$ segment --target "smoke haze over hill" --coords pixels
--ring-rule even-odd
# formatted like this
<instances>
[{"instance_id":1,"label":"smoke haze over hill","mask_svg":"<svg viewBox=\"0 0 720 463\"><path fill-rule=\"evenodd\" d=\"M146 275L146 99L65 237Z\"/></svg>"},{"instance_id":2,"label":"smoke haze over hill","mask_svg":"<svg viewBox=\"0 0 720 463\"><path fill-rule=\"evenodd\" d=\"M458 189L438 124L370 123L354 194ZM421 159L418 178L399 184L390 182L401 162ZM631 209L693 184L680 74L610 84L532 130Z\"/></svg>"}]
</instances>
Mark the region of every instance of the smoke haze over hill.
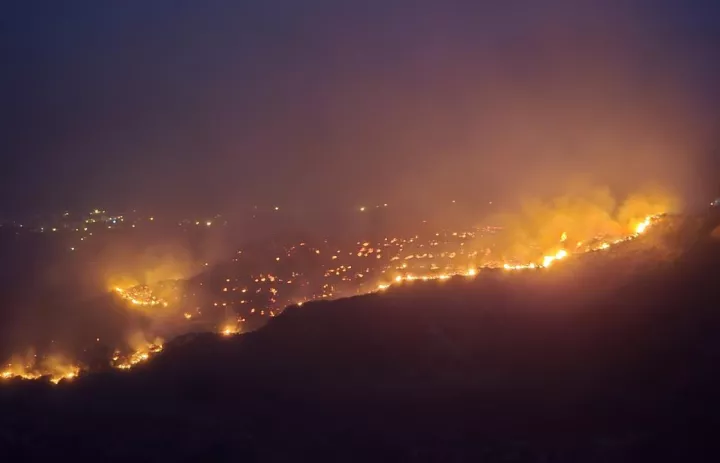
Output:
<instances>
[{"instance_id":1,"label":"smoke haze over hill","mask_svg":"<svg viewBox=\"0 0 720 463\"><path fill-rule=\"evenodd\" d=\"M50 5L44 15L19 3L7 11L10 68L3 78L8 103L2 108L7 147L2 154L16 160L2 175L2 211L107 205L189 213L193 211L234 213L246 207L280 205L293 213L298 225L328 229L356 206L388 203L441 215L452 198L473 198L464 213L477 213L481 206L530 196L541 197L563 194L561 183L579 174L623 197L645 181L657 184L692 202L715 190L710 153L717 148L712 130L718 123L716 12L707 2L633 1L379 2L313 1L297 5L281 1L259 5L210 2L202 8L168 1L128 2L111 8L103 2ZM17 195L24 188L55 191L55 195Z\"/></svg>"}]
</instances>

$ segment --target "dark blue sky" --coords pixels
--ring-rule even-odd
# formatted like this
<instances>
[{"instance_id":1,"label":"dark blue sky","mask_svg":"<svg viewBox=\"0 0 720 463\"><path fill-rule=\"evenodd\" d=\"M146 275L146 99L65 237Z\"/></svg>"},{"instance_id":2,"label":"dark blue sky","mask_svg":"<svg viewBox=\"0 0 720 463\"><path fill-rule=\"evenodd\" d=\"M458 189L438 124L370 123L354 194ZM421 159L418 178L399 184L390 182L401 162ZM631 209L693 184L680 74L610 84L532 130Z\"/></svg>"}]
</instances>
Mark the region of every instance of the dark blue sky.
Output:
<instances>
[{"instance_id":1,"label":"dark blue sky","mask_svg":"<svg viewBox=\"0 0 720 463\"><path fill-rule=\"evenodd\" d=\"M667 184L690 196L705 182L713 183L709 154L717 147L720 12L716 1L594 1L320 0L291 1L187 0L18 0L4 6L0 22L0 124L0 213L14 215L37 211L105 205L123 207L169 208L182 213L210 209L227 212L252 204L277 204L323 210L374 202L421 203L438 208L453 196L484 200L544 192L578 173L623 191L644 180Z\"/></svg>"}]
</instances>

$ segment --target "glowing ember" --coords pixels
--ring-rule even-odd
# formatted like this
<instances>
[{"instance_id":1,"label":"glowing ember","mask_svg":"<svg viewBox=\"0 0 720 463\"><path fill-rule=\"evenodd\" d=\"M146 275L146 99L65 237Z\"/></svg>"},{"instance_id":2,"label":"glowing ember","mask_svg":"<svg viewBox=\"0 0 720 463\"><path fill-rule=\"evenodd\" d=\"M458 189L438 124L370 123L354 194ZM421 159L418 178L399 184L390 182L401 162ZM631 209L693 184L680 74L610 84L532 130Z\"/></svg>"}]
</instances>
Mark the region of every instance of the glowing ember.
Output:
<instances>
[{"instance_id":1,"label":"glowing ember","mask_svg":"<svg viewBox=\"0 0 720 463\"><path fill-rule=\"evenodd\" d=\"M34 380L45 377L49 379L52 383L57 384L63 380L71 380L78 376L80 371L80 367L69 363L61 357L51 356L37 361L33 355L24 361L7 364L5 369L0 374L0 378L7 380L14 378L19 378L27 380Z\"/></svg>"},{"instance_id":2,"label":"glowing ember","mask_svg":"<svg viewBox=\"0 0 720 463\"><path fill-rule=\"evenodd\" d=\"M146 345L139 348L130 354L123 356L116 350L113 356L113 367L124 370L128 370L139 364L148 361L153 356L161 352L163 348L163 346L159 340L155 343Z\"/></svg>"},{"instance_id":3,"label":"glowing ember","mask_svg":"<svg viewBox=\"0 0 720 463\"><path fill-rule=\"evenodd\" d=\"M240 333L240 329L238 323L228 323L221 328L220 333L221 334L227 337L235 335Z\"/></svg>"},{"instance_id":4,"label":"glowing ember","mask_svg":"<svg viewBox=\"0 0 720 463\"><path fill-rule=\"evenodd\" d=\"M165 300L155 297L149 287L145 285L140 285L128 289L124 289L117 287L114 288L115 293L119 295L122 299L127 301L132 305L148 307L159 306L167 307L168 304Z\"/></svg>"},{"instance_id":5,"label":"glowing ember","mask_svg":"<svg viewBox=\"0 0 720 463\"><path fill-rule=\"evenodd\" d=\"M240 333L242 318L235 320L231 314L233 304L257 304L250 299L251 294L267 294L269 302L256 306L247 306L252 316L275 316L286 306L296 302L299 307L308 301L326 299L355 293L360 294L387 290L394 284L404 284L416 281L447 280L454 276L468 278L475 277L484 269L503 269L507 271L537 270L547 271L558 262L586 252L607 250L617 244L631 240L644 233L655 223L655 216L649 216L637 224L631 223L630 233L622 238L601 236L576 243L574 233L570 245L567 232L561 232L558 242L543 249L529 242L527 246L537 258L517 261L490 260L491 251L472 246L475 233L495 233L493 227L453 233L448 232L436 233L429 242L418 237L388 238L378 242L359 241L348 249L331 248L330 252L324 252L303 242L286 250L281 261L291 261L294 253L304 249L316 258L328 255L322 274L322 289L303 294L299 303L296 296L286 296L282 285L307 286L307 280L303 281L303 267L284 276L273 273L256 273L250 277L258 286L250 289L250 283L224 278L216 289L223 297L212 302L213 307L226 307L225 323L216 331L227 338ZM79 376L80 368L72 363L58 359L36 361L33 356L25 359L12 359L0 373L0 379L22 378L33 379L48 377L53 384ZM151 359L163 350L162 339L149 342L143 338L131 343L134 349L130 352L115 351L111 364L115 369L128 370ZM112 291L132 307L167 307L168 303L154 294L149 287L140 285L125 289L117 287ZM188 320L202 319L204 310L193 307L189 312L175 312L172 317ZM280 258L273 252L271 259L274 265Z\"/></svg>"},{"instance_id":6,"label":"glowing ember","mask_svg":"<svg viewBox=\"0 0 720 463\"><path fill-rule=\"evenodd\" d=\"M501 268L508 270L519 270L545 268L549 268L556 262L565 259L570 256L569 252L565 249L561 249L552 254L544 256L541 262L537 263L503 263ZM590 247L576 251L580 253L590 251L604 250L608 249L613 245L630 240L645 232L651 226L653 222L658 216L647 216L641 223L636 226L633 234L610 242L603 242L594 247ZM464 272L455 272L450 274L417 276L410 275L402 276L396 276L393 283L398 283L420 279L424 281L433 280L444 280L449 278L454 275L475 276L478 270L472 268ZM383 291L389 288L392 283L384 283L377 286L377 291ZM560 240L563 244L567 239L567 234L563 232ZM497 268L497 265L487 265L482 268ZM578 242L578 248L582 246L582 242ZM410 257L419 257L417 256L407 256Z\"/></svg>"}]
</instances>

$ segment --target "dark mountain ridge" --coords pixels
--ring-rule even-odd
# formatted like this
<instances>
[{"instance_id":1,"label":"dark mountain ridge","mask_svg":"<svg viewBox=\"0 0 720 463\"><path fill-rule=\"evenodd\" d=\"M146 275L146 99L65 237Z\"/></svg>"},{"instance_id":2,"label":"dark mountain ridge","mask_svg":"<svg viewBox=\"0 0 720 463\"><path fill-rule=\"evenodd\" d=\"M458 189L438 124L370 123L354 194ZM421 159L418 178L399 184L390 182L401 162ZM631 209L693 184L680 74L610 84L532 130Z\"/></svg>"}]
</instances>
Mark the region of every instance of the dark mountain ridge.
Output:
<instances>
[{"instance_id":1,"label":"dark mountain ridge","mask_svg":"<svg viewBox=\"0 0 720 463\"><path fill-rule=\"evenodd\" d=\"M716 237L717 216L670 218L646 237L554 266L550 271L483 271L474 279L460 277L442 282L414 282L395 286L382 293L290 307L259 331L227 339L212 334L188 335L169 343L155 360L129 373L112 371L57 385L17 382L0 387L0 445L17 456L35 460L68 453L80 459L164 461L562 461L713 461L716 454L714 434L720 421L717 366L720 350L717 278L720 273L720 241Z\"/></svg>"}]
</instances>

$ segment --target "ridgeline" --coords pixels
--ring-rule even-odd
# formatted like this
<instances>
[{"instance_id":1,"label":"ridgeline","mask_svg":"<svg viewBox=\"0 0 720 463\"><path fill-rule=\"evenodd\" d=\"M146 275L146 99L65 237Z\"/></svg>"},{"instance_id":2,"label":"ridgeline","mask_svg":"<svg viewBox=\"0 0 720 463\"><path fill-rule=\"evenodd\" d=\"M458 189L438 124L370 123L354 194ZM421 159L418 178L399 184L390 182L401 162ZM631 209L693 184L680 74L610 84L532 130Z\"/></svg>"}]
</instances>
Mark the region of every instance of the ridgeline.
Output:
<instances>
[{"instance_id":1,"label":"ridgeline","mask_svg":"<svg viewBox=\"0 0 720 463\"><path fill-rule=\"evenodd\" d=\"M720 351L720 294L716 287L720 270L720 219L714 210L703 216L666 217L652 232L607 251L595 252L543 269L513 272L485 270L472 279L404 283L377 294L290 307L258 331L226 339L215 334L187 335L169 343L156 359L130 372L108 371L88 375L56 387L40 382L13 381L0 387L0 445L9 461L42 461L63 456L94 461L550 461L574 462L673 461L710 461L718 456L714 437L720 423L720 375L716 374Z\"/></svg>"}]
</instances>

